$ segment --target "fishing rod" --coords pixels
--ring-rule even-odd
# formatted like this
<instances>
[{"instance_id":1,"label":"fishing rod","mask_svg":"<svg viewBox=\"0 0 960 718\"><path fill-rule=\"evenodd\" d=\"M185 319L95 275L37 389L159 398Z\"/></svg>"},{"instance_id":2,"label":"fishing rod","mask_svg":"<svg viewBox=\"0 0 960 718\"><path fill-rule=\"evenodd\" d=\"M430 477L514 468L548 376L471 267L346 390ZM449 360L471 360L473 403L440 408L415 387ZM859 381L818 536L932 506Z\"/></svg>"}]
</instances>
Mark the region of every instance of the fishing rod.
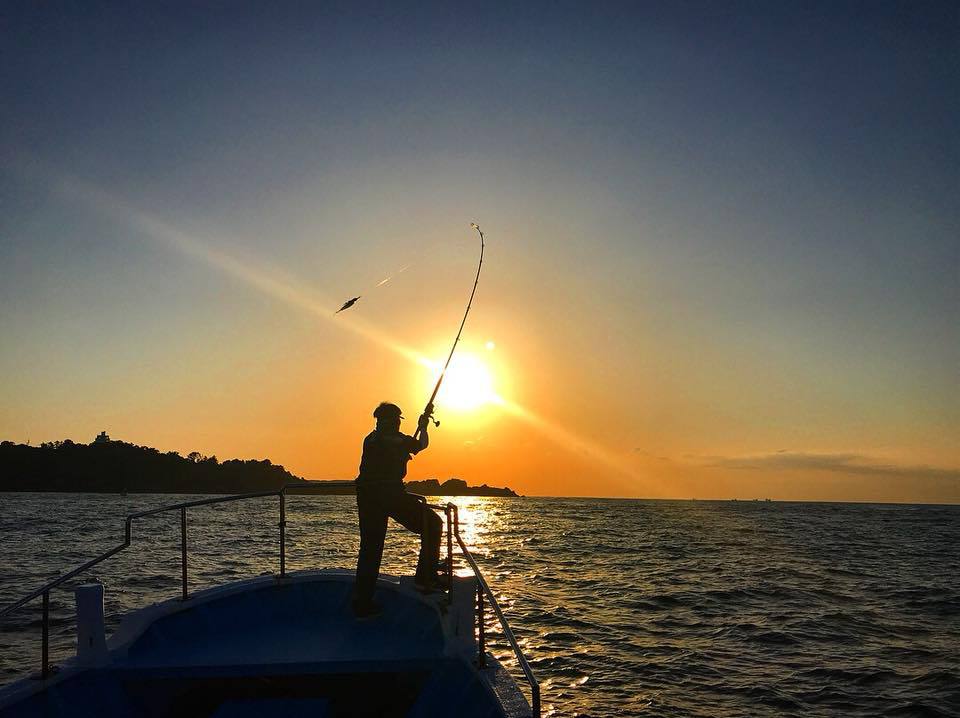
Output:
<instances>
[{"instance_id":1,"label":"fishing rod","mask_svg":"<svg viewBox=\"0 0 960 718\"><path fill-rule=\"evenodd\" d=\"M433 408L433 403L438 393L461 335L475 295L482 266L485 243L483 232L477 223L471 221L471 227L477 231L481 240L481 250L475 279L465 312L454 341L444 366L424 410L423 414L432 420ZM418 426L413 438L419 438L422 429ZM435 426L439 426L441 422L434 420Z\"/></svg>"}]
</instances>

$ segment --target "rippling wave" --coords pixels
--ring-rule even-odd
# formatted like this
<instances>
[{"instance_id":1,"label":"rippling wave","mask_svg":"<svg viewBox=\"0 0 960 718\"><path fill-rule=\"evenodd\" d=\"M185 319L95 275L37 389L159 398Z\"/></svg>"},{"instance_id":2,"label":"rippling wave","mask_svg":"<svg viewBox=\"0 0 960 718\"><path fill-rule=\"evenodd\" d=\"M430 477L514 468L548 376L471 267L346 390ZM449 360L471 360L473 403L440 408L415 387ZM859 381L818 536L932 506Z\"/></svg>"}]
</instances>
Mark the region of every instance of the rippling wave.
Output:
<instances>
[{"instance_id":1,"label":"rippling wave","mask_svg":"<svg viewBox=\"0 0 960 718\"><path fill-rule=\"evenodd\" d=\"M461 529L501 602L542 686L546 714L561 716L960 716L960 507L613 500L461 498ZM121 541L125 514L177 501L182 497L4 494L0 522L0 605L6 605L36 586ZM197 508L189 513L191 589L195 589L277 570L277 499ZM179 594L179 516L169 513L135 523L133 546L92 571L105 584L108 629L128 610ZM289 497L287 505L288 569L354 566L357 547L356 511L352 497ZM39 601L0 623L0 683L11 680L39 666ZM72 594L68 589L51 593L53 658L73 651ZM410 573L416 561L416 539L392 524L385 551L384 572ZM492 628L492 650L509 663L509 651Z\"/></svg>"}]
</instances>

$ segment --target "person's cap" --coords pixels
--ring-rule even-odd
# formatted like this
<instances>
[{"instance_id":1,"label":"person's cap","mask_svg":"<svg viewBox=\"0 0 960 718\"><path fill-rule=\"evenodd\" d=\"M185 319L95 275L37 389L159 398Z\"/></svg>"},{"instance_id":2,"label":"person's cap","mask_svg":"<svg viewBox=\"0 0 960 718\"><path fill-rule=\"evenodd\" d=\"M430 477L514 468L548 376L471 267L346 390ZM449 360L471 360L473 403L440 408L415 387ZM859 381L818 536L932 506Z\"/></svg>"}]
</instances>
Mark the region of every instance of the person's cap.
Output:
<instances>
[{"instance_id":1,"label":"person's cap","mask_svg":"<svg viewBox=\"0 0 960 718\"><path fill-rule=\"evenodd\" d=\"M373 416L378 419L383 418L396 418L403 419L402 412L399 406L387 402L383 402L373 411Z\"/></svg>"}]
</instances>

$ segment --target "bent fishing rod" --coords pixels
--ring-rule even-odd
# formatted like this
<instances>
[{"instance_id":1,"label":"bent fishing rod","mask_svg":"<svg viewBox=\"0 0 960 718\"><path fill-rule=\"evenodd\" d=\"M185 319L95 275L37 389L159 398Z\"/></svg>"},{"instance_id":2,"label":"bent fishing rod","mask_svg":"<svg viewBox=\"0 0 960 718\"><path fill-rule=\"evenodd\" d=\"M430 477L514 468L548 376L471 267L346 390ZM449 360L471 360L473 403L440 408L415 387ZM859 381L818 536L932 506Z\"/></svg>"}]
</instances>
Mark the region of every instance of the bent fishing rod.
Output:
<instances>
[{"instance_id":1,"label":"bent fishing rod","mask_svg":"<svg viewBox=\"0 0 960 718\"><path fill-rule=\"evenodd\" d=\"M477 223L471 221L471 227L478 232L481 242L481 250L475 279L463 317L449 354L431 395L425 407L423 414L432 420L433 408L433 403L438 393L462 333L468 315L470 311L477 287L482 266L485 243L483 232ZM421 431L419 425L413 437L418 440ZM434 420L435 426L440 426L439 421Z\"/></svg>"}]
</instances>

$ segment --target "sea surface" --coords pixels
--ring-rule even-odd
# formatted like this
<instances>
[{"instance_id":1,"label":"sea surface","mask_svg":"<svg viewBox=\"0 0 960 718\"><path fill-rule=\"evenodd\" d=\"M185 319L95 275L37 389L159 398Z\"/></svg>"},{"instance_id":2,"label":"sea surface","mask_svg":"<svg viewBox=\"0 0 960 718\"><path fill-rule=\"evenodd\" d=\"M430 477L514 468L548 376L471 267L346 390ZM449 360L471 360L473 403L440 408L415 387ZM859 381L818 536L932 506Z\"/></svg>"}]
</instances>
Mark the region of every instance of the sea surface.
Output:
<instances>
[{"instance_id":1,"label":"sea surface","mask_svg":"<svg viewBox=\"0 0 960 718\"><path fill-rule=\"evenodd\" d=\"M937 506L738 502L548 499L460 498L462 532L491 584L540 681L546 716L960 716L960 506ZM169 495L0 494L0 606L5 606L47 580L122 541L125 514L186 499ZM277 570L277 499L259 500L192 509L189 514L189 587L195 589ZM109 629L125 611L179 594L179 513L168 513L135 521L132 547L90 571L105 584ZM354 566L358 541L353 497L292 497L287 501L287 569ZM0 682L9 682L39 667L40 606L38 601L0 622ZM73 653L72 591L59 589L51 595L53 659ZM384 573L410 573L415 563L417 539L392 523L385 552ZM491 649L505 659L511 653L499 635L493 635Z\"/></svg>"}]
</instances>

